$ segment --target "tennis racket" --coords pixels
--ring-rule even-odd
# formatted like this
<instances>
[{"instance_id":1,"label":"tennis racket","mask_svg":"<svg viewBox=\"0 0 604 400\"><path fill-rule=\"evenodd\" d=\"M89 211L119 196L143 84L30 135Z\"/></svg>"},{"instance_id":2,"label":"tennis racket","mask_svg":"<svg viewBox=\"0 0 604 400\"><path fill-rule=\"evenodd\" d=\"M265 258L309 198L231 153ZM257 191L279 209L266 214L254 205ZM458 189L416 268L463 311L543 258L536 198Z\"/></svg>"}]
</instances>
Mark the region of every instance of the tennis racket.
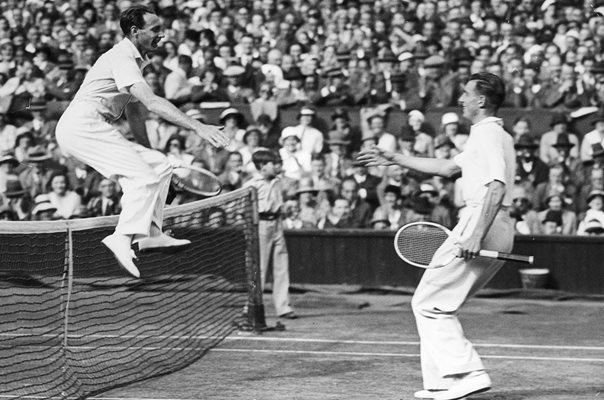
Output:
<instances>
[{"instance_id":1,"label":"tennis racket","mask_svg":"<svg viewBox=\"0 0 604 400\"><path fill-rule=\"evenodd\" d=\"M416 222L405 225L398 230L394 239L394 247L397 254L402 260L411 265L422 268L437 268L442 267L448 264L458 257L460 253L454 250L455 244L455 234L445 227L436 223L428 222ZM534 260L534 256L528 256L512 254L488 250L480 250L477 256L482 257L533 264ZM435 254L448 239L452 243L449 251L439 252L439 257L434 257Z\"/></svg>"},{"instance_id":2,"label":"tennis racket","mask_svg":"<svg viewBox=\"0 0 604 400\"><path fill-rule=\"evenodd\" d=\"M172 183L176 189L207 197L216 196L221 192L222 186L218 178L211 172L203 168L192 165L181 165L174 165L173 168Z\"/></svg>"}]
</instances>

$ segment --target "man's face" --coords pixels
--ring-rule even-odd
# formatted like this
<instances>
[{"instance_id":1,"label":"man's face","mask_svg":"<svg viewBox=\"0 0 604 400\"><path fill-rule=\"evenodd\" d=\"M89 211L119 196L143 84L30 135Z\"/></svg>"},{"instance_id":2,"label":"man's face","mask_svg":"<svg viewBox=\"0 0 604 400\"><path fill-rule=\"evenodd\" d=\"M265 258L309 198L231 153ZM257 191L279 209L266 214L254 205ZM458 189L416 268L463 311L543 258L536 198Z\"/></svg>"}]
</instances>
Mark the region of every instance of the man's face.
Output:
<instances>
[{"instance_id":1,"label":"man's face","mask_svg":"<svg viewBox=\"0 0 604 400\"><path fill-rule=\"evenodd\" d=\"M325 169L325 162L322 160L313 160L311 163L311 168L313 175L320 176L324 175Z\"/></svg>"},{"instance_id":2,"label":"man's face","mask_svg":"<svg viewBox=\"0 0 604 400\"><path fill-rule=\"evenodd\" d=\"M357 198L358 194L357 186L355 182L349 180L342 183L341 192L342 197L346 198L350 202L352 202Z\"/></svg>"},{"instance_id":3,"label":"man's face","mask_svg":"<svg viewBox=\"0 0 604 400\"><path fill-rule=\"evenodd\" d=\"M154 14L148 13L144 15L145 26L142 28L137 29L137 37L138 43L143 49L147 51L151 51L157 48L160 41L164 36L162 30L161 22L158 16Z\"/></svg>"},{"instance_id":4,"label":"man's face","mask_svg":"<svg viewBox=\"0 0 604 400\"><path fill-rule=\"evenodd\" d=\"M99 188L102 196L106 198L110 198L114 196L115 194L115 184L112 180L105 179L100 183Z\"/></svg>"},{"instance_id":5,"label":"man's face","mask_svg":"<svg viewBox=\"0 0 604 400\"><path fill-rule=\"evenodd\" d=\"M334 204L332 211L333 214L338 217L341 218L345 216L349 213L350 209L349 205L347 200L343 199L337 199Z\"/></svg>"},{"instance_id":6,"label":"man's face","mask_svg":"<svg viewBox=\"0 0 604 400\"><path fill-rule=\"evenodd\" d=\"M484 103L484 96L483 96L476 92L476 81L469 81L465 86L462 94L459 100L459 102L462 107L462 112L463 116L471 120L478 115L481 108Z\"/></svg>"},{"instance_id":7,"label":"man's face","mask_svg":"<svg viewBox=\"0 0 604 400\"><path fill-rule=\"evenodd\" d=\"M229 160L228 165L230 169L236 171L240 170L243 164L241 155L239 154L232 154L229 158Z\"/></svg>"}]
</instances>

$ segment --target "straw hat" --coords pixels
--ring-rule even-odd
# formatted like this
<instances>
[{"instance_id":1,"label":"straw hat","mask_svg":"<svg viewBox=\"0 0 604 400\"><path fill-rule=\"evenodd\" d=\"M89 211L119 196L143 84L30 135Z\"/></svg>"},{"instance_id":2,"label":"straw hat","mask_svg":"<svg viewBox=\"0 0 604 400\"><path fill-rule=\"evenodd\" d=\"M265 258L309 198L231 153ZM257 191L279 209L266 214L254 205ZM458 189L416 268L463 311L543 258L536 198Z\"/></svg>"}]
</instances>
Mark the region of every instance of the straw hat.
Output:
<instances>
[{"instance_id":1,"label":"straw hat","mask_svg":"<svg viewBox=\"0 0 604 400\"><path fill-rule=\"evenodd\" d=\"M379 208L377 209L376 209L370 222L371 226L379 222L387 224L389 227L390 223L390 222L386 211Z\"/></svg>"},{"instance_id":2,"label":"straw hat","mask_svg":"<svg viewBox=\"0 0 604 400\"><path fill-rule=\"evenodd\" d=\"M243 118L243 115L238 109L233 107L229 107L221 112L219 119L221 123L228 118L226 117L234 116L240 120L244 119Z\"/></svg>"},{"instance_id":3,"label":"straw hat","mask_svg":"<svg viewBox=\"0 0 604 400\"><path fill-rule=\"evenodd\" d=\"M35 203L34 209L33 207L32 213L33 215L37 215L42 212L51 211L55 212L57 210L56 207L51 204L49 195L47 194L41 194L37 196L36 197L34 201Z\"/></svg>"},{"instance_id":4,"label":"straw hat","mask_svg":"<svg viewBox=\"0 0 604 400\"><path fill-rule=\"evenodd\" d=\"M587 203L590 203L594 198L599 196L600 197L604 200L604 191L600 190L592 190L589 194L587 198Z\"/></svg>"},{"instance_id":5,"label":"straw hat","mask_svg":"<svg viewBox=\"0 0 604 400\"><path fill-rule=\"evenodd\" d=\"M28 149L27 154L27 161L38 162L46 161L50 159L51 159L51 155L48 154L48 153L44 147L37 145L38 146L33 146Z\"/></svg>"},{"instance_id":6,"label":"straw hat","mask_svg":"<svg viewBox=\"0 0 604 400\"><path fill-rule=\"evenodd\" d=\"M255 132L257 132L260 137L262 133L259 127L255 125L249 125L246 129L244 134L242 138L243 143L247 143L247 138L250 133Z\"/></svg>"},{"instance_id":7,"label":"straw hat","mask_svg":"<svg viewBox=\"0 0 604 400\"><path fill-rule=\"evenodd\" d=\"M443 114L441 118L441 124L444 126L453 123L459 123L459 116L454 112L449 112L444 114Z\"/></svg>"},{"instance_id":8,"label":"straw hat","mask_svg":"<svg viewBox=\"0 0 604 400\"><path fill-rule=\"evenodd\" d=\"M295 192L296 197L297 196L303 193L311 193L315 195L319 192L318 191L314 186L311 181L304 179L306 180L301 180Z\"/></svg>"},{"instance_id":9,"label":"straw hat","mask_svg":"<svg viewBox=\"0 0 604 400\"><path fill-rule=\"evenodd\" d=\"M7 151L6 151L0 154L0 164L5 163L13 163L14 166L18 165L18 161L15 157L13 152Z\"/></svg>"},{"instance_id":10,"label":"straw hat","mask_svg":"<svg viewBox=\"0 0 604 400\"><path fill-rule=\"evenodd\" d=\"M15 197L19 197L25 194L26 192L17 176L7 178L6 185L5 196L11 198Z\"/></svg>"},{"instance_id":11,"label":"straw hat","mask_svg":"<svg viewBox=\"0 0 604 400\"><path fill-rule=\"evenodd\" d=\"M595 219L594 219L587 221L585 228L585 232L587 233L600 234L604 233L604 228L599 220Z\"/></svg>"},{"instance_id":12,"label":"straw hat","mask_svg":"<svg viewBox=\"0 0 604 400\"><path fill-rule=\"evenodd\" d=\"M302 116L313 116L316 114L316 110L311 106L303 106L300 110L297 117L299 118Z\"/></svg>"}]
</instances>

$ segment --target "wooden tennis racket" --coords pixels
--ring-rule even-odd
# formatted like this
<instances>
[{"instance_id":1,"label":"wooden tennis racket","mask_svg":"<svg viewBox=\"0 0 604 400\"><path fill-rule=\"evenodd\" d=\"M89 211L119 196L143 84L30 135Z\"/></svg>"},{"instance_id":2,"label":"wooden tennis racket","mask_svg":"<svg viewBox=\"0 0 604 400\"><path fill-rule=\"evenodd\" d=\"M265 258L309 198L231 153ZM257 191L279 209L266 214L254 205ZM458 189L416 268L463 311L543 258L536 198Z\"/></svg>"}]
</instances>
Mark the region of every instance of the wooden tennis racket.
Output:
<instances>
[{"instance_id":1,"label":"wooden tennis racket","mask_svg":"<svg viewBox=\"0 0 604 400\"><path fill-rule=\"evenodd\" d=\"M441 225L430 222L416 222L405 225L398 230L394 239L394 247L397 254L402 260L411 265L422 268L438 268L447 265L461 254L454 251L450 251L444 256L433 261L434 255L447 239L455 237L452 231ZM477 256L489 258L533 264L534 260L533 256L520 255L488 250L480 250Z\"/></svg>"},{"instance_id":2,"label":"wooden tennis racket","mask_svg":"<svg viewBox=\"0 0 604 400\"><path fill-rule=\"evenodd\" d=\"M192 165L183 165L182 164L173 166L172 183L176 189L202 196L209 197L218 195L222 190L222 186L216 175L205 169Z\"/></svg>"}]
</instances>

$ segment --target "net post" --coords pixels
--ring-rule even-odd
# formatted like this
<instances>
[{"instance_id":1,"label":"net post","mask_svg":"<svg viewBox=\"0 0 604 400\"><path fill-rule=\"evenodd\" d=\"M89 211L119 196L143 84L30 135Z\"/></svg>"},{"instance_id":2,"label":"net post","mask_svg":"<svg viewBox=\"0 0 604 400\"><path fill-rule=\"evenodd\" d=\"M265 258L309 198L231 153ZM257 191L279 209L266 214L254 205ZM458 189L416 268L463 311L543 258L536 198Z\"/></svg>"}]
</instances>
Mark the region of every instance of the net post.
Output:
<instances>
[{"instance_id":1,"label":"net post","mask_svg":"<svg viewBox=\"0 0 604 400\"><path fill-rule=\"evenodd\" d=\"M73 284L73 240L72 229L68 223L67 225L67 250L65 267L64 274L64 280L66 277L67 283L67 290L64 309L64 336L63 345L65 352L68 346L69 320L69 308L71 299Z\"/></svg>"},{"instance_id":2,"label":"net post","mask_svg":"<svg viewBox=\"0 0 604 400\"><path fill-rule=\"evenodd\" d=\"M259 259L260 251L259 251L258 228L259 222L257 190L251 186L249 195L252 207L252 229L254 233L251 237L252 239L249 244L249 249L251 254L250 261L252 262L247 263L250 289L248 292L248 298L247 317L248 321L252 326L254 332L259 333L267 329L262 293L262 289Z\"/></svg>"}]
</instances>

